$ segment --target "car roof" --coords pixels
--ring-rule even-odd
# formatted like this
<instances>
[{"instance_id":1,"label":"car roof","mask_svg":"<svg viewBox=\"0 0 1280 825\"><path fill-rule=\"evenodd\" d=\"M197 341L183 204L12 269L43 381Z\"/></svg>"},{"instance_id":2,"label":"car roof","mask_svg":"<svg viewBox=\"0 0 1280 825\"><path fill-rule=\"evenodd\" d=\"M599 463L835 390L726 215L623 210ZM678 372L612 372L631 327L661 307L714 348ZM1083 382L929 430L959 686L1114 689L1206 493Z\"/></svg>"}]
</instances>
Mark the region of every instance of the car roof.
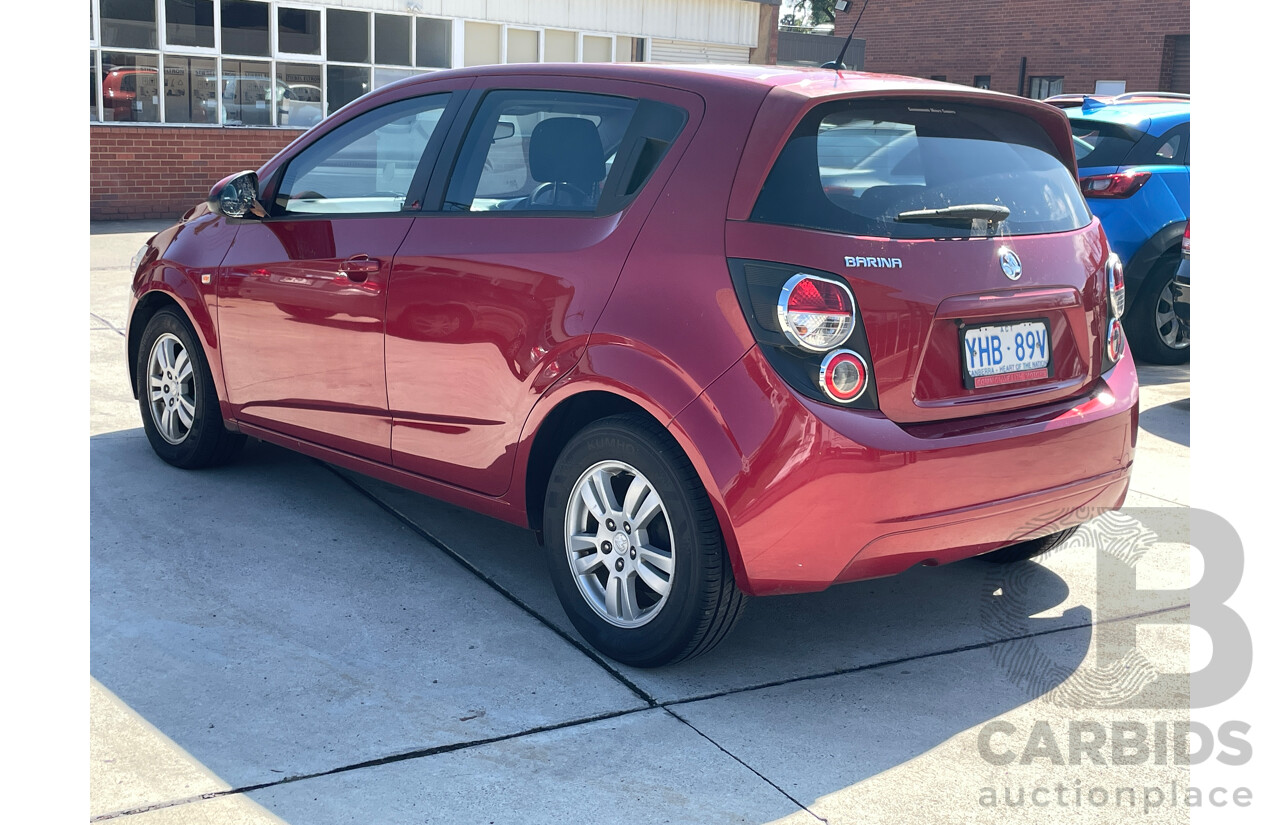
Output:
<instances>
[{"instance_id":1,"label":"car roof","mask_svg":"<svg viewBox=\"0 0 1280 825\"><path fill-rule=\"evenodd\" d=\"M1121 124L1145 131L1160 131L1190 120L1190 102L1126 102L1110 104L1088 109L1076 107L1063 110L1071 120L1094 120Z\"/></svg>"},{"instance_id":2,"label":"car roof","mask_svg":"<svg viewBox=\"0 0 1280 825\"><path fill-rule=\"evenodd\" d=\"M431 73L400 81L396 85L410 85L444 77L545 76L594 77L650 82L695 91L713 92L717 88L751 86L782 88L804 97L821 97L870 92L918 91L931 89L968 92L1003 97L1010 97L1001 93L908 76L825 69L814 67L788 67L747 64L569 63L539 63L479 66Z\"/></svg>"}]
</instances>

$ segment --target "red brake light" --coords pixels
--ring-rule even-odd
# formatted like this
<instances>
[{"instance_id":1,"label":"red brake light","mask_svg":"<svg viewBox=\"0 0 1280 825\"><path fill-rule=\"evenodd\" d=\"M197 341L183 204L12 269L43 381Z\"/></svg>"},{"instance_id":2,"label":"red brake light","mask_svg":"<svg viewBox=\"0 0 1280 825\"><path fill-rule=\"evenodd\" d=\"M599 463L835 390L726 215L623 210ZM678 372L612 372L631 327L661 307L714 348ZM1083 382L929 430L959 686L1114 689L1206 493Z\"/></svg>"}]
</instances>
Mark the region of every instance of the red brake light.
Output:
<instances>
[{"instance_id":1,"label":"red brake light","mask_svg":"<svg viewBox=\"0 0 1280 825\"><path fill-rule=\"evenodd\" d=\"M1125 198L1131 196L1143 186L1151 177L1151 172L1131 170L1123 172L1082 178L1080 182L1082 194L1088 198Z\"/></svg>"},{"instance_id":2,"label":"red brake light","mask_svg":"<svg viewBox=\"0 0 1280 825\"><path fill-rule=\"evenodd\" d=\"M1120 319L1112 319L1109 325L1108 335L1106 344L1108 357L1113 364L1118 361L1123 351L1124 340L1122 327Z\"/></svg>"},{"instance_id":3,"label":"red brake light","mask_svg":"<svg viewBox=\"0 0 1280 825\"><path fill-rule=\"evenodd\" d=\"M1181 249L1181 253L1184 258L1189 258L1190 250L1190 225L1188 220L1188 222L1182 242Z\"/></svg>"},{"instance_id":4,"label":"red brake light","mask_svg":"<svg viewBox=\"0 0 1280 825\"><path fill-rule=\"evenodd\" d=\"M848 340L854 329L854 301L851 292L841 283L807 274L797 274L787 281L780 293L777 304L778 319L783 332L791 343L808 351L821 352L839 346Z\"/></svg>"},{"instance_id":5,"label":"red brake light","mask_svg":"<svg viewBox=\"0 0 1280 825\"><path fill-rule=\"evenodd\" d=\"M867 365L859 354L851 350L838 350L827 355L821 365L819 372L819 383L823 391L832 399L841 403L847 403L859 397L867 386Z\"/></svg>"},{"instance_id":6,"label":"red brake light","mask_svg":"<svg viewBox=\"0 0 1280 825\"><path fill-rule=\"evenodd\" d=\"M1112 253L1108 259L1106 265L1107 286L1112 312L1117 319L1124 315L1126 300L1123 266L1117 254Z\"/></svg>"}]
</instances>

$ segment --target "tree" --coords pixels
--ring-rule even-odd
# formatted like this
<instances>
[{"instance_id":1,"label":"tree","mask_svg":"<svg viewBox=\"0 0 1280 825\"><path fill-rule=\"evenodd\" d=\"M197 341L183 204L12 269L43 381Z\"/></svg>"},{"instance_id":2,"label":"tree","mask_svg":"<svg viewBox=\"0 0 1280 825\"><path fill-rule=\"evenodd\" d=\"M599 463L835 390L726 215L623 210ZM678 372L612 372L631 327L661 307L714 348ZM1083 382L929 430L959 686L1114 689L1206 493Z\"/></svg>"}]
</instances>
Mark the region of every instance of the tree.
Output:
<instances>
[{"instance_id":1,"label":"tree","mask_svg":"<svg viewBox=\"0 0 1280 825\"><path fill-rule=\"evenodd\" d=\"M805 20L809 25L814 26L826 23L834 23L835 5L835 0L796 0L792 6L793 12L797 20Z\"/></svg>"}]
</instances>

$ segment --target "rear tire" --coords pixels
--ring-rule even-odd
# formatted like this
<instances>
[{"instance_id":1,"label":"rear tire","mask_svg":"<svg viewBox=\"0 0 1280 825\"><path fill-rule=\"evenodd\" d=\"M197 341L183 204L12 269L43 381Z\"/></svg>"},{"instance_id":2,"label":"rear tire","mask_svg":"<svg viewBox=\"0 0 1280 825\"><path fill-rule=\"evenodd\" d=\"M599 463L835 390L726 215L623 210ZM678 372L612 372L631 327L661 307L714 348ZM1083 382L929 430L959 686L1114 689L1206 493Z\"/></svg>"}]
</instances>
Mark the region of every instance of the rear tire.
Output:
<instances>
[{"instance_id":1,"label":"rear tire","mask_svg":"<svg viewBox=\"0 0 1280 825\"><path fill-rule=\"evenodd\" d=\"M229 461L243 447L245 436L227 430L223 423L218 396L200 341L184 317L173 309L162 309L151 318L142 335L135 372L137 396L147 438L158 456L172 465L186 469L209 467Z\"/></svg>"},{"instance_id":2,"label":"rear tire","mask_svg":"<svg viewBox=\"0 0 1280 825\"><path fill-rule=\"evenodd\" d=\"M1166 255L1158 261L1143 281L1136 300L1123 319L1126 335L1135 355L1146 362L1169 365L1186 363L1190 357L1189 333L1186 326L1173 312L1171 288L1178 268L1179 258Z\"/></svg>"},{"instance_id":3,"label":"rear tire","mask_svg":"<svg viewBox=\"0 0 1280 825\"><path fill-rule=\"evenodd\" d=\"M642 415L627 414L609 417L588 425L571 439L560 454L550 478L544 508L547 559L553 584L571 623L596 650L617 662L638 667L655 667L691 658L710 650L727 635L744 611L747 598L736 586L716 515L693 467L668 432Z\"/></svg>"},{"instance_id":4,"label":"rear tire","mask_svg":"<svg viewBox=\"0 0 1280 825\"><path fill-rule=\"evenodd\" d=\"M1060 546L1078 531L1078 526L1050 535L1016 544L987 553L977 557L990 563L1007 564L1025 561L1048 552Z\"/></svg>"}]
</instances>

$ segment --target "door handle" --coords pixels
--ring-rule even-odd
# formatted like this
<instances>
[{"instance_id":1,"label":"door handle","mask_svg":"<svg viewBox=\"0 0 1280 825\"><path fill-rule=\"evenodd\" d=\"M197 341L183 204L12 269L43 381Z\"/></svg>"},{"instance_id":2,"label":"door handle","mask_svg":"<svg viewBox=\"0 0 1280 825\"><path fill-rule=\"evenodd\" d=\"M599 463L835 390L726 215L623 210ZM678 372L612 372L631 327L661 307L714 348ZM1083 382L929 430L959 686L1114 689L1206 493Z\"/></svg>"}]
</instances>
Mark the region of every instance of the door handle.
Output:
<instances>
[{"instance_id":1,"label":"door handle","mask_svg":"<svg viewBox=\"0 0 1280 825\"><path fill-rule=\"evenodd\" d=\"M351 281L357 283L365 281L370 275L378 273L381 267L381 260L362 254L347 259L339 267L339 272L344 275Z\"/></svg>"}]
</instances>

